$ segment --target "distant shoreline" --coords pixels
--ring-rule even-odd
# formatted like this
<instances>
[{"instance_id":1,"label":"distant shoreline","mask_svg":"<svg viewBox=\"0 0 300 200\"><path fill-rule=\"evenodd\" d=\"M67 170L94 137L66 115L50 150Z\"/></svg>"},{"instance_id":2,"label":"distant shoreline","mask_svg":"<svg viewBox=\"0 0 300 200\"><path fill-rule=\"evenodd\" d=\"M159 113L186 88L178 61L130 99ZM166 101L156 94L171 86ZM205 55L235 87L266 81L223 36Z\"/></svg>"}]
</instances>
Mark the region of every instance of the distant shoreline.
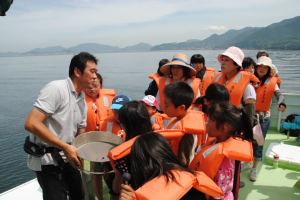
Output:
<instances>
[{"instance_id":1,"label":"distant shoreline","mask_svg":"<svg viewBox=\"0 0 300 200\"><path fill-rule=\"evenodd\" d=\"M225 50L227 49L181 49L179 50L161 50L135 51L120 51L102 52L89 52L89 53L93 54L97 54L116 53L133 53L150 52L162 52L179 51L177 52L184 51L198 51L196 50L202 51L200 50L206 51ZM0 57L22 57L41 56L51 56L70 55L74 55L79 53L81 52L75 52L71 53L52 53L34 54L29 54L11 55L0 55ZM265 49L263 50L272 51L300 51L300 50L290 49ZM244 50L254 50L258 51L262 49L241 49Z\"/></svg>"}]
</instances>

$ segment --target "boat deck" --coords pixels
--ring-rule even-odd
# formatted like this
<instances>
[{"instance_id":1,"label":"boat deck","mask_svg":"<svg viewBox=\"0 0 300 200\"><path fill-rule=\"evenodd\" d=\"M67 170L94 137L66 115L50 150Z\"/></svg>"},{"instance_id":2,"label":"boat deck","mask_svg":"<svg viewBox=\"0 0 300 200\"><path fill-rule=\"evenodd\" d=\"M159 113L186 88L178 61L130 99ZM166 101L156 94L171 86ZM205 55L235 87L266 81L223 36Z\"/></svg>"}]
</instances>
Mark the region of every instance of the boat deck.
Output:
<instances>
[{"instance_id":1,"label":"boat deck","mask_svg":"<svg viewBox=\"0 0 300 200\"><path fill-rule=\"evenodd\" d=\"M270 165L266 162L265 155L270 143L275 142L279 143L283 140L284 144L295 145L299 145L296 141L296 137L290 137L288 140L286 135L277 132L276 128L271 127L268 133L265 141L264 150L264 156L263 161L259 164L258 169L258 180L254 182L250 181L249 178L250 170L245 171L241 173L241 181L245 181L245 187L240 189L239 196L239 200L255 200L253 199L261 200L265 199L280 200L284 199L293 200L300 200L300 188L293 187L294 185L300 177L300 169L297 171L286 169L281 168L275 169ZM300 152L290 152L293 153L300 153Z\"/></svg>"},{"instance_id":2,"label":"boat deck","mask_svg":"<svg viewBox=\"0 0 300 200\"><path fill-rule=\"evenodd\" d=\"M261 200L265 199L280 200L284 199L291 200L300 200L300 187L298 188L293 187L297 181L300 177L300 169L297 171L286 169L281 168L275 169L267 163L264 157L263 160L260 164L258 168L258 180L254 182L250 181L249 178L250 170L245 171L241 173L241 180L245 182L245 187L240 189L239 200ZM0 200L13 199L18 199L21 197L26 197L23 199L33 199L35 200L42 199L42 192L38 184L36 179L30 181L8 191L4 193L0 194ZM282 140L285 144L296 145L300 145L296 141L296 137L291 137L288 140L286 135L277 132L276 127L271 127L267 135L265 142L264 156L266 152L270 143L275 142L280 143ZM110 196L106 185L103 189L104 195L104 199L109 200ZM93 199L91 195L88 199ZM293 153L300 153L300 152L290 152Z\"/></svg>"}]
</instances>

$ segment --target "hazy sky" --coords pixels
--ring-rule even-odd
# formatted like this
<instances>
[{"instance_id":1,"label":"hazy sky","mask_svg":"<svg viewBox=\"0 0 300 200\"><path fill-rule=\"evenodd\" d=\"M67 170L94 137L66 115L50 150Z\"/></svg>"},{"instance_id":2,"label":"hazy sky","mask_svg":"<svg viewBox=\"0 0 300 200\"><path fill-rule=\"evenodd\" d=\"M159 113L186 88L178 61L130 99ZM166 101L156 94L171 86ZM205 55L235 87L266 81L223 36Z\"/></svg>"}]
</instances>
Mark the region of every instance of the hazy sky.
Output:
<instances>
[{"instance_id":1,"label":"hazy sky","mask_svg":"<svg viewBox=\"0 0 300 200\"><path fill-rule=\"evenodd\" d=\"M0 52L24 52L29 51L35 48L42 48L59 45L67 48L84 43L97 43L121 47L130 46L143 42L153 45L174 42L183 42L189 39L198 39L202 40L208 37L212 34L221 34L230 29L240 29L244 27L264 27L282 20L299 16L300 0L213 0L209 1L197 0L150 0L146 1L138 0L15 0L10 9L5 17L0 17Z\"/></svg>"}]
</instances>

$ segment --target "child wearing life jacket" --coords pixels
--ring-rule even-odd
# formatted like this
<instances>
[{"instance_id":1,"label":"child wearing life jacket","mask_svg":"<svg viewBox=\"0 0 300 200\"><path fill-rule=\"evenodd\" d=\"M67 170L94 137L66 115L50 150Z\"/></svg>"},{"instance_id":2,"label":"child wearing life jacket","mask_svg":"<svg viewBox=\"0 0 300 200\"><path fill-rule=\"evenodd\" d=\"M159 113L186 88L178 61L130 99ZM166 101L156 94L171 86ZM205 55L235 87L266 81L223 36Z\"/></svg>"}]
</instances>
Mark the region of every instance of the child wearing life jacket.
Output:
<instances>
[{"instance_id":1,"label":"child wearing life jacket","mask_svg":"<svg viewBox=\"0 0 300 200\"><path fill-rule=\"evenodd\" d=\"M100 74L96 72L97 78L94 84L92 89L86 89L84 90L85 94L85 98L88 110L87 115L87 125L85 129L86 132L94 131L98 131L99 130L99 126L100 120L108 116L112 115L112 113L109 108L110 108L111 102L115 95L115 90L113 89L102 89L103 80Z\"/></svg>"},{"instance_id":2,"label":"child wearing life jacket","mask_svg":"<svg viewBox=\"0 0 300 200\"><path fill-rule=\"evenodd\" d=\"M205 144L201 151L196 155L189 167L191 170L202 171L208 176L215 181L215 182L221 189L225 196L218 198L210 198L213 199L224 199L229 200L234 199L233 191L233 187L235 168L235 160L246 161L253 161L252 150L253 135L252 128L249 118L241 108L241 110L231 103L227 101L219 101L221 102L216 102L209 108L208 115L209 119L206 125L206 131L209 137L214 137L217 139L209 143Z\"/></svg>"},{"instance_id":3,"label":"child wearing life jacket","mask_svg":"<svg viewBox=\"0 0 300 200\"><path fill-rule=\"evenodd\" d=\"M281 80L280 80L279 73L275 65L273 63L273 66L270 73L271 75L277 77L280 81L277 83L277 84L280 89L281 84ZM262 56L264 56L269 57L269 53L265 50L259 50L256 56L257 60L258 59Z\"/></svg>"},{"instance_id":4,"label":"child wearing life jacket","mask_svg":"<svg viewBox=\"0 0 300 200\"><path fill-rule=\"evenodd\" d=\"M280 91L280 90L277 84L278 78L271 75L271 70L273 66L272 61L269 57L261 56L258 60L257 64L255 68L255 75L260 79L260 83L255 84L255 89L257 94L256 113L259 117L258 121L259 120L264 138L265 138L268 131L270 127L270 115L271 117L270 108L272 100L272 96L275 95L276 99L277 99L278 103L277 107L278 111L285 112L286 106L284 102L284 98ZM241 172L247 169L251 169L250 172L250 180L256 181L258 177L257 167L260 161L262 161L263 146L259 146L256 142L253 146L253 150L254 160L252 168L250 163L243 163L241 168Z\"/></svg>"},{"instance_id":5,"label":"child wearing life jacket","mask_svg":"<svg viewBox=\"0 0 300 200\"><path fill-rule=\"evenodd\" d=\"M254 74L256 64L254 60L250 57L245 57L242 63L243 70L251 73Z\"/></svg>"},{"instance_id":6,"label":"child wearing life jacket","mask_svg":"<svg viewBox=\"0 0 300 200\"><path fill-rule=\"evenodd\" d=\"M99 127L100 127L99 131L110 132L117 135L122 136L125 138L125 134L120 123L118 116L118 110L127 102L131 101L131 100L128 96L124 95L117 95L116 97L111 100L110 101L110 110L114 114L103 119L99 122ZM92 181L94 190L96 195L99 200L103 200L103 192L102 175L95 175L95 173L92 177ZM110 180L113 180L114 176L111 175L107 176L107 175L103 178L108 181L106 181L109 188L112 188L111 184L112 184ZM113 190L109 189L109 192L111 196L111 199L116 199L120 198L118 194L113 192Z\"/></svg>"},{"instance_id":7,"label":"child wearing life jacket","mask_svg":"<svg viewBox=\"0 0 300 200\"><path fill-rule=\"evenodd\" d=\"M178 157L183 167L187 167L194 156L194 150L198 143L198 139L199 137L201 142L205 136L205 124L204 115L202 112L190 110L188 112L188 109L191 105L193 101L194 95L193 89L186 83L182 81L176 81L166 86L164 90L164 94L163 98L164 104L164 110L168 117L172 118L166 129L176 129L183 130L185 133L183 137L179 140L170 141L174 152Z\"/></svg>"},{"instance_id":8,"label":"child wearing life jacket","mask_svg":"<svg viewBox=\"0 0 300 200\"><path fill-rule=\"evenodd\" d=\"M123 105L131 100L128 96L124 95L117 95L112 101L112 103L110 109L112 111L113 115L105 118L104 119L100 121L100 131L110 132L117 135L123 137L121 138L125 139L125 133L119 120L118 113L119 109L122 108Z\"/></svg>"},{"instance_id":9,"label":"child wearing life jacket","mask_svg":"<svg viewBox=\"0 0 300 200\"><path fill-rule=\"evenodd\" d=\"M151 79L153 79L153 80L149 85L148 89L144 91L145 95L149 95L156 96L156 95L158 91L159 79L160 77L164 77L165 76L160 70L161 67L165 64L169 63L170 61L167 59L162 59L161 61L160 59L159 66L156 73L154 73L148 77Z\"/></svg>"},{"instance_id":10,"label":"child wearing life jacket","mask_svg":"<svg viewBox=\"0 0 300 200\"><path fill-rule=\"evenodd\" d=\"M141 100L140 100L147 109L150 117L153 130L161 130L165 128L169 122L171 118L170 118L165 114L161 113L161 111L158 111L157 108L158 103L155 97L151 95L147 95Z\"/></svg>"},{"instance_id":11,"label":"child wearing life jacket","mask_svg":"<svg viewBox=\"0 0 300 200\"><path fill-rule=\"evenodd\" d=\"M181 166L180 162L173 152L173 151L168 141L160 134L152 132L153 133L144 134L137 138L134 142L131 148L130 159L130 166L129 171L131 175L131 185L121 184L122 189L120 195L121 199L128 200L138 199L139 200L179 200L177 199L186 200L202 200L206 199L204 192L209 194L213 191L215 195L220 196L220 190L206 175L198 173ZM194 182L195 178L200 175L198 179L201 183ZM202 187L197 187L201 184Z\"/></svg>"},{"instance_id":12,"label":"child wearing life jacket","mask_svg":"<svg viewBox=\"0 0 300 200\"><path fill-rule=\"evenodd\" d=\"M199 85L200 95L203 96L205 95L205 91L210 84L212 79L212 75L216 70L217 69L206 67L205 65L205 61L204 57L200 54L195 54L191 57L190 62L192 64L194 68L197 72L196 78L199 78L201 81Z\"/></svg>"},{"instance_id":13,"label":"child wearing life jacket","mask_svg":"<svg viewBox=\"0 0 300 200\"><path fill-rule=\"evenodd\" d=\"M223 100L228 101L229 101L229 95L228 91L225 86L221 85L217 83L212 83L207 87L205 96L202 96L196 99L193 110L197 110L201 111L205 114L205 118L207 121L207 116L209 107L214 104L214 102Z\"/></svg>"},{"instance_id":14,"label":"child wearing life jacket","mask_svg":"<svg viewBox=\"0 0 300 200\"><path fill-rule=\"evenodd\" d=\"M159 110L163 110L164 105L163 98L163 92L165 87L169 84L176 81L182 81L188 83L192 88L194 92L194 97L193 99L195 102L196 98L200 97L200 91L199 89L200 79L196 78L197 71L196 73L196 71L190 63L189 65L186 55L180 53L175 55L174 55L172 60L171 62L164 65L160 68L160 71L166 75L171 75L171 78L167 77L160 77L159 80L158 91L156 95L156 98L158 102L158 108Z\"/></svg>"},{"instance_id":15,"label":"child wearing life jacket","mask_svg":"<svg viewBox=\"0 0 300 200\"><path fill-rule=\"evenodd\" d=\"M121 125L122 124L123 128L126 133L125 141L127 141L139 135L145 134L151 132L152 130L152 126L150 121L150 117L146 108L141 102L137 101L131 101L126 103L125 103L121 109L119 110L118 114ZM128 155L114 162L114 166L116 169L115 178L113 179L112 186L113 190L115 193L119 193L121 189L122 177L124 173L128 172L128 168L130 164L130 160L129 155Z\"/></svg>"}]
</instances>

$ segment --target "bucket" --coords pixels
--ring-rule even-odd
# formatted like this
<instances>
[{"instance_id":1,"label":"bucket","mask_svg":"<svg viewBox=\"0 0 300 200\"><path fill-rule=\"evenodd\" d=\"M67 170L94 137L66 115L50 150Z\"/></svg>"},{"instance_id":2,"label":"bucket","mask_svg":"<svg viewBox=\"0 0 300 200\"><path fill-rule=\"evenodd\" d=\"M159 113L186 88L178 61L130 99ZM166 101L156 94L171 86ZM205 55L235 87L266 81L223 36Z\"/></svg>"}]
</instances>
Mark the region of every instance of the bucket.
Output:
<instances>
[{"instance_id":1,"label":"bucket","mask_svg":"<svg viewBox=\"0 0 300 200\"><path fill-rule=\"evenodd\" d=\"M80 135L73 140L72 145L76 147L79 153L79 156L82 160L83 168L80 170L86 173L91 174L106 174L115 172L110 168L110 162L107 155L110 150L123 143L124 141L122 138L112 133L100 131L91 131L93 132L88 132Z\"/></svg>"}]
</instances>

